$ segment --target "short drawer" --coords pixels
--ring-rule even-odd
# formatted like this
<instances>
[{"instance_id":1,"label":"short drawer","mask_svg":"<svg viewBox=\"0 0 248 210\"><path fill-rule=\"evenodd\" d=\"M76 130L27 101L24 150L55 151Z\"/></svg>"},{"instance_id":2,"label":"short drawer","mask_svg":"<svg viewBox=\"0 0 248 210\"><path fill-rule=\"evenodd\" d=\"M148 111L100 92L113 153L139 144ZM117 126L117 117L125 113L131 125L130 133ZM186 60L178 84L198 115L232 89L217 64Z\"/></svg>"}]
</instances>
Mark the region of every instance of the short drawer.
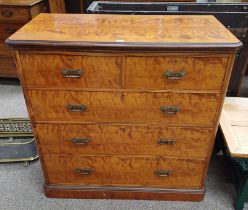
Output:
<instances>
[{"instance_id":1,"label":"short drawer","mask_svg":"<svg viewBox=\"0 0 248 210\"><path fill-rule=\"evenodd\" d=\"M125 82L126 88L135 89L166 89L209 90L221 90L222 85L225 73L227 67L228 57L187 57L169 56L164 57L126 57L126 78Z\"/></svg>"},{"instance_id":2,"label":"short drawer","mask_svg":"<svg viewBox=\"0 0 248 210\"><path fill-rule=\"evenodd\" d=\"M0 57L0 77L18 77L17 72L14 61L14 58L10 57L11 58L7 57Z\"/></svg>"},{"instance_id":3,"label":"short drawer","mask_svg":"<svg viewBox=\"0 0 248 210\"><path fill-rule=\"evenodd\" d=\"M30 98L34 116L36 121L51 121L74 122L112 122L116 123L120 122L125 123L166 123L203 125L212 126L218 109L219 99L219 94L207 94L167 93L158 93L124 92L111 92L63 91L49 91L29 90L28 94Z\"/></svg>"},{"instance_id":4,"label":"short drawer","mask_svg":"<svg viewBox=\"0 0 248 210\"><path fill-rule=\"evenodd\" d=\"M0 22L15 22L24 23L28 22L31 18L29 11L27 8L23 8L0 6Z\"/></svg>"},{"instance_id":5,"label":"short drawer","mask_svg":"<svg viewBox=\"0 0 248 210\"><path fill-rule=\"evenodd\" d=\"M129 155L156 156L187 157L200 158L205 159L212 141L212 129L205 128L183 127L148 126L134 125L112 125L90 124L82 124L78 125L72 124L36 124L37 137L42 153L47 154L68 154L99 155Z\"/></svg>"},{"instance_id":6,"label":"short drawer","mask_svg":"<svg viewBox=\"0 0 248 210\"><path fill-rule=\"evenodd\" d=\"M48 177L48 184L79 185L89 185L128 186L152 186L159 187L182 188L198 188L202 187L202 181L204 174L205 165L203 161L195 160L172 159L149 157L144 157L98 156L63 155L44 155L43 158Z\"/></svg>"},{"instance_id":7,"label":"short drawer","mask_svg":"<svg viewBox=\"0 0 248 210\"><path fill-rule=\"evenodd\" d=\"M1 56L8 57L12 57L12 53L10 48L5 42L5 40L0 40L0 58Z\"/></svg>"},{"instance_id":8,"label":"short drawer","mask_svg":"<svg viewBox=\"0 0 248 210\"><path fill-rule=\"evenodd\" d=\"M24 25L22 24L18 24L14 23L16 24L4 23L0 23L0 39L4 40L11 36L14 33Z\"/></svg>"},{"instance_id":9,"label":"short drawer","mask_svg":"<svg viewBox=\"0 0 248 210\"><path fill-rule=\"evenodd\" d=\"M121 88L121 82L122 57L108 56L80 56L58 55L33 55L20 55L23 67L23 71L25 79L26 85L29 87L62 88Z\"/></svg>"}]
</instances>

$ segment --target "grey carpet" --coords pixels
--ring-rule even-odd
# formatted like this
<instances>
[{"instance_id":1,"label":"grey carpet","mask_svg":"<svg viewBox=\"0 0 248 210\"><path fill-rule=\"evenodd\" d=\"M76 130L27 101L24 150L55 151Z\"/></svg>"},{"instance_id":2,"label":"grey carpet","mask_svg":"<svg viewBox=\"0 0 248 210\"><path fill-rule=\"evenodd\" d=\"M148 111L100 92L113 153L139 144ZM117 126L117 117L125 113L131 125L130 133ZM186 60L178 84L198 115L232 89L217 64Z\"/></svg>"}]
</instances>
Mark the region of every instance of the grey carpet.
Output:
<instances>
[{"instance_id":1,"label":"grey carpet","mask_svg":"<svg viewBox=\"0 0 248 210\"><path fill-rule=\"evenodd\" d=\"M234 208L232 206L235 193L234 189L227 176L230 172L224 162L221 156L214 156L211 162L206 185L207 186L205 199L201 202L182 202L160 201L111 200L101 200L49 199L44 196L42 189L43 176L42 175L39 161L32 162L30 166L24 168L21 163L4 164L0 164L0 210L50 210L48 209L57 210L78 210L76 209L85 210L158 210L230 210ZM0 118L22 117L26 117L27 113L23 96L20 88L15 82L10 84L0 85ZM244 209L248 209L248 205L246 204Z\"/></svg>"}]
</instances>

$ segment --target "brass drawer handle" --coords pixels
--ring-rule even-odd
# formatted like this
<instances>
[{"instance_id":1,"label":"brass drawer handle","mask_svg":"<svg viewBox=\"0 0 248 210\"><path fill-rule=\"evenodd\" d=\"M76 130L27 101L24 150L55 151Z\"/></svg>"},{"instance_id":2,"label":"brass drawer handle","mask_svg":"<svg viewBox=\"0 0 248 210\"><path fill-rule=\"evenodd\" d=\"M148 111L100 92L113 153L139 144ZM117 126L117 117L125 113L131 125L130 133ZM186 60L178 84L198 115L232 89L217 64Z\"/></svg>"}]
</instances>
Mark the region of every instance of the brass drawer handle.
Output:
<instances>
[{"instance_id":1,"label":"brass drawer handle","mask_svg":"<svg viewBox=\"0 0 248 210\"><path fill-rule=\"evenodd\" d=\"M176 144L176 141L172 139L160 139L159 141L158 139L158 144L161 145L172 145Z\"/></svg>"},{"instance_id":2,"label":"brass drawer handle","mask_svg":"<svg viewBox=\"0 0 248 210\"><path fill-rule=\"evenodd\" d=\"M17 30L18 29L10 28L6 28L5 31L10 34L12 34L16 32Z\"/></svg>"},{"instance_id":3,"label":"brass drawer handle","mask_svg":"<svg viewBox=\"0 0 248 210\"><path fill-rule=\"evenodd\" d=\"M77 138L73 138L71 141L75 144L81 144L85 145L89 143L90 141L90 139L88 138L83 138L81 139Z\"/></svg>"},{"instance_id":4,"label":"brass drawer handle","mask_svg":"<svg viewBox=\"0 0 248 210\"><path fill-rule=\"evenodd\" d=\"M160 109L160 111L168 115L173 115L177 113L178 112L180 112L180 108L176 106L162 106Z\"/></svg>"},{"instance_id":5,"label":"brass drawer handle","mask_svg":"<svg viewBox=\"0 0 248 210\"><path fill-rule=\"evenodd\" d=\"M170 170L156 170L155 173L157 176L162 177L167 177L171 175L172 173L172 171Z\"/></svg>"},{"instance_id":6,"label":"brass drawer handle","mask_svg":"<svg viewBox=\"0 0 248 210\"><path fill-rule=\"evenodd\" d=\"M83 169L78 168L74 171L78 174L83 175L89 175L94 171L92 169L88 168L81 168Z\"/></svg>"},{"instance_id":7,"label":"brass drawer handle","mask_svg":"<svg viewBox=\"0 0 248 210\"><path fill-rule=\"evenodd\" d=\"M1 13L4 17L8 18L12 16L13 14L13 12L7 9L5 11L4 9Z\"/></svg>"},{"instance_id":8,"label":"brass drawer handle","mask_svg":"<svg viewBox=\"0 0 248 210\"><path fill-rule=\"evenodd\" d=\"M85 105L81 104L82 105L77 105L69 104L67 107L68 111L73 112L83 112L87 110L85 109L89 108Z\"/></svg>"},{"instance_id":9,"label":"brass drawer handle","mask_svg":"<svg viewBox=\"0 0 248 210\"><path fill-rule=\"evenodd\" d=\"M83 70L80 69L76 70L64 69L66 70L62 70L62 73L65 78L81 78L82 73L83 75Z\"/></svg>"},{"instance_id":10,"label":"brass drawer handle","mask_svg":"<svg viewBox=\"0 0 248 210\"><path fill-rule=\"evenodd\" d=\"M169 80L180 80L184 77L186 73L183 71L175 72L169 71L165 71L163 75L165 77Z\"/></svg>"}]
</instances>

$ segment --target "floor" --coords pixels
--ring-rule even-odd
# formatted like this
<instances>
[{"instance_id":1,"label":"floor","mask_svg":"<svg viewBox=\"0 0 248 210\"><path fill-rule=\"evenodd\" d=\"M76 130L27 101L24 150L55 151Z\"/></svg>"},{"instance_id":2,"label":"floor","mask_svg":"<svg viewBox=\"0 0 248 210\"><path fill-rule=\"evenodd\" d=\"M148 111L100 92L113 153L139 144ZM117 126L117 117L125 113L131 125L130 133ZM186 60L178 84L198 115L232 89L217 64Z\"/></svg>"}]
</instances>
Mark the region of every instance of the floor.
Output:
<instances>
[{"instance_id":1,"label":"floor","mask_svg":"<svg viewBox=\"0 0 248 210\"><path fill-rule=\"evenodd\" d=\"M84 200L62 199L49 199L44 196L42 189L42 185L43 179L39 161L32 162L30 166L24 168L21 163L7 164L0 164L0 210L47 210L51 209L56 210L64 210L68 209L72 210L76 209L85 210L158 210L229 210L233 209L232 205L235 195L235 191L228 178L229 170L222 157L214 155L211 161L210 167L206 184L206 195L204 201L200 202L180 202L158 201L140 201L106 200ZM17 82L13 80L14 81L0 81L0 118L23 117L27 117L27 113L24 100L21 89ZM244 209L248 210L248 204L246 204Z\"/></svg>"}]
</instances>

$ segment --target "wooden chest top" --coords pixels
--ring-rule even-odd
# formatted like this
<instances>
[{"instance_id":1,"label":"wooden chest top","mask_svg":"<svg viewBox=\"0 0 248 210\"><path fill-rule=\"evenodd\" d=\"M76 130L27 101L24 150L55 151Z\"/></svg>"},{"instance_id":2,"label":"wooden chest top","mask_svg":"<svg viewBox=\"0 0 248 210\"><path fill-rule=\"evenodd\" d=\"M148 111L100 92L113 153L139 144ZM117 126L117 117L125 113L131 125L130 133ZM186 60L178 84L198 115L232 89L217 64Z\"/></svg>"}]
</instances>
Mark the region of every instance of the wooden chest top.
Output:
<instances>
[{"instance_id":1,"label":"wooden chest top","mask_svg":"<svg viewBox=\"0 0 248 210\"><path fill-rule=\"evenodd\" d=\"M39 45L63 47L68 46L99 48L139 48L151 50L156 50L160 49L164 50L173 49L197 48L197 50L230 49L241 47L242 43L212 16L180 16L174 15L170 16L154 15L149 16L143 15L132 16L122 15L103 15L67 14L41 14L26 25L7 40L7 43L11 45Z\"/></svg>"},{"instance_id":2,"label":"wooden chest top","mask_svg":"<svg viewBox=\"0 0 248 210\"><path fill-rule=\"evenodd\" d=\"M36 4L41 2L43 0L0 0L0 5L17 6L32 6Z\"/></svg>"}]
</instances>

